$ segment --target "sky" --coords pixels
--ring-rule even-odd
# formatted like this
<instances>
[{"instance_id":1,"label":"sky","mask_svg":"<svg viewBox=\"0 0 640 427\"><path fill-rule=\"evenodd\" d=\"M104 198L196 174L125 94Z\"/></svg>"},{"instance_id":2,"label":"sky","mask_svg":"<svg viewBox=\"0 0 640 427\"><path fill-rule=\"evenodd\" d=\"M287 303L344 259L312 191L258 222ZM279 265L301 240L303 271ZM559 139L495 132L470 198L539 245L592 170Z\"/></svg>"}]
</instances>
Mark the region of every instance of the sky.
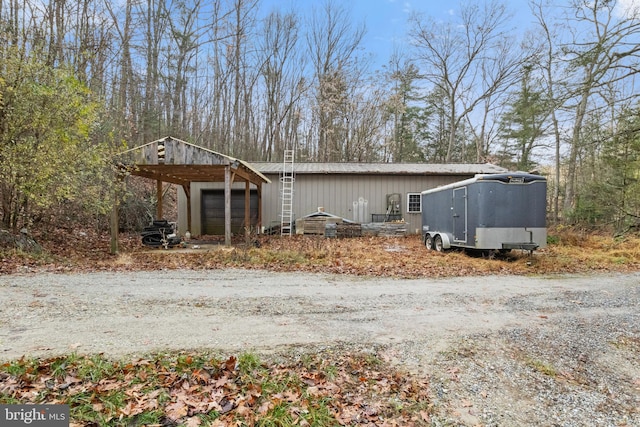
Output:
<instances>
[{"instance_id":1,"label":"sky","mask_svg":"<svg viewBox=\"0 0 640 427\"><path fill-rule=\"evenodd\" d=\"M387 63L394 50L406 48L408 44L407 36L409 28L408 19L412 13L418 12L437 20L448 20L459 11L459 0L441 0L333 0L338 4L344 6L351 14L354 24L366 23L367 33L364 40L365 50L374 54L373 64L374 68L380 68ZM275 8L281 10L295 10L305 17L310 16L313 9L320 9L326 0L263 0L263 7L266 13ZM513 15L513 22L514 28L524 30L531 29L535 23L527 0L505 0ZM632 8L640 8L640 0L617 0L620 12ZM568 4L570 0L556 0L557 4Z\"/></svg>"},{"instance_id":2,"label":"sky","mask_svg":"<svg viewBox=\"0 0 640 427\"><path fill-rule=\"evenodd\" d=\"M354 25L365 23L367 30L364 42L365 50L374 54L374 67L378 68L387 63L394 50L407 48L408 20L411 14L415 12L422 13L435 19L449 20L457 11L457 1L429 0L334 0L338 4L344 7L350 12ZM282 11L295 10L305 17L309 17L314 9L320 9L326 0L263 0L263 7L266 14L274 8ZM528 11L527 0L509 0L508 3L520 20L526 20ZM626 0L630 1L640 1L640 0Z\"/></svg>"}]
</instances>

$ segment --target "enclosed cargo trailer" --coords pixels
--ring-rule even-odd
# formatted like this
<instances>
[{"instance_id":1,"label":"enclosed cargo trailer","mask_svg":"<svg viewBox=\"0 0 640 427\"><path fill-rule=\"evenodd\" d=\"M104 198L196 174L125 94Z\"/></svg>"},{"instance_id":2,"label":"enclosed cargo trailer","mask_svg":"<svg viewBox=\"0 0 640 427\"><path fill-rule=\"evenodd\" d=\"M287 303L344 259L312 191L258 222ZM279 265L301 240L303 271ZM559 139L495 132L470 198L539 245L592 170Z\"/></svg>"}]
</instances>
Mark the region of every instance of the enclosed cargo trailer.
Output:
<instances>
[{"instance_id":1,"label":"enclosed cargo trailer","mask_svg":"<svg viewBox=\"0 0 640 427\"><path fill-rule=\"evenodd\" d=\"M473 178L422 192L422 230L425 246L429 249L440 251L450 248L467 248L471 249L507 251L513 249L520 249L532 251L546 246L547 233L546 226L546 179L542 176L519 172L477 175Z\"/></svg>"}]
</instances>

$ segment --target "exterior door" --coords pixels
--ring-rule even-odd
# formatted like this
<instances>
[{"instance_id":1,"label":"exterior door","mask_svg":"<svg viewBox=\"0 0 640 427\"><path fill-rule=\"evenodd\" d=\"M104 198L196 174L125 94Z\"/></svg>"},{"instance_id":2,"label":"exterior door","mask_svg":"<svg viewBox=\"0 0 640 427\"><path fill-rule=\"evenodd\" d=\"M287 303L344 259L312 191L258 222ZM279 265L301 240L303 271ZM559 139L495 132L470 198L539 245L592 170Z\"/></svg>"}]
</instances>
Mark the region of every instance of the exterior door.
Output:
<instances>
[{"instance_id":1,"label":"exterior door","mask_svg":"<svg viewBox=\"0 0 640 427\"><path fill-rule=\"evenodd\" d=\"M202 235L225 235L225 213L224 192L223 188L219 190L202 190L201 207ZM245 211L245 190L231 190L231 233L244 234L245 224L244 225ZM254 227L257 225L258 217L258 195L256 190L250 190L250 222L249 226Z\"/></svg>"},{"instance_id":2,"label":"exterior door","mask_svg":"<svg viewBox=\"0 0 640 427\"><path fill-rule=\"evenodd\" d=\"M453 231L454 241L459 242L467 242L467 187L453 189Z\"/></svg>"}]
</instances>

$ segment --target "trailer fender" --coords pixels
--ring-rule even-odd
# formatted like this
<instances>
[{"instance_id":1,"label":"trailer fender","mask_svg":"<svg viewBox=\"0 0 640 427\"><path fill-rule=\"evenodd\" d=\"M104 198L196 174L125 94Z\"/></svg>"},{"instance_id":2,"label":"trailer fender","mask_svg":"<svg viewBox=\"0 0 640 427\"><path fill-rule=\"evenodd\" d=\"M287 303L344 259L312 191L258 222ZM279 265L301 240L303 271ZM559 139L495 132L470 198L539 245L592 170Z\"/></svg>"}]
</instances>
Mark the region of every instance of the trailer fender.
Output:
<instances>
[{"instance_id":1,"label":"trailer fender","mask_svg":"<svg viewBox=\"0 0 640 427\"><path fill-rule=\"evenodd\" d=\"M451 248L450 240L448 234L446 233L436 233L441 237L442 243L442 245L443 249L447 249Z\"/></svg>"}]
</instances>

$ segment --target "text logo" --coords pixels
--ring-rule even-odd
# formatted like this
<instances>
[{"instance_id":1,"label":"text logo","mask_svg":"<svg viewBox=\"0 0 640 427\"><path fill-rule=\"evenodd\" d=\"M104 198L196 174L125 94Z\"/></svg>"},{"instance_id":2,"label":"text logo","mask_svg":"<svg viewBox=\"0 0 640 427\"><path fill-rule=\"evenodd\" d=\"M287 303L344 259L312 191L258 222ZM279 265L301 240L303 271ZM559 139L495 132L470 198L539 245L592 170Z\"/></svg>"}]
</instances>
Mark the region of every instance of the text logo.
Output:
<instances>
[{"instance_id":1,"label":"text logo","mask_svg":"<svg viewBox=\"0 0 640 427\"><path fill-rule=\"evenodd\" d=\"M69 427L69 405L32 405L26 404L24 405L0 405L0 425L4 427L22 426L41 427Z\"/></svg>"}]
</instances>

